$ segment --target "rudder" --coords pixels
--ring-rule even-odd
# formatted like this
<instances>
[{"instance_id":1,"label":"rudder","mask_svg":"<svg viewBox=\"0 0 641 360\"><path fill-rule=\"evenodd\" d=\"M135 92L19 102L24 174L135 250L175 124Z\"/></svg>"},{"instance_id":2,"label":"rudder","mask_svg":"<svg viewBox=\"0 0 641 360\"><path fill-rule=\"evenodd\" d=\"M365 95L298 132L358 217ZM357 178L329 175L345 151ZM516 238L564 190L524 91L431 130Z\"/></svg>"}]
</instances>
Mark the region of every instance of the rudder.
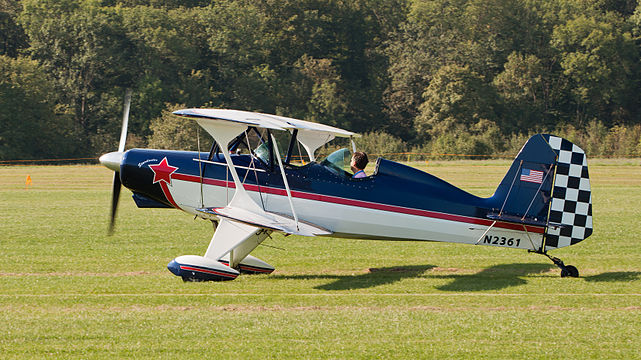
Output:
<instances>
[{"instance_id":1,"label":"rudder","mask_svg":"<svg viewBox=\"0 0 641 360\"><path fill-rule=\"evenodd\" d=\"M576 244L591 235L593 230L591 192L587 161L584 151L579 147L567 140L553 135L545 135L550 146L558 155L548 221L549 225L545 238L545 248L558 248ZM554 224L561 224L561 226L551 226Z\"/></svg>"}]
</instances>

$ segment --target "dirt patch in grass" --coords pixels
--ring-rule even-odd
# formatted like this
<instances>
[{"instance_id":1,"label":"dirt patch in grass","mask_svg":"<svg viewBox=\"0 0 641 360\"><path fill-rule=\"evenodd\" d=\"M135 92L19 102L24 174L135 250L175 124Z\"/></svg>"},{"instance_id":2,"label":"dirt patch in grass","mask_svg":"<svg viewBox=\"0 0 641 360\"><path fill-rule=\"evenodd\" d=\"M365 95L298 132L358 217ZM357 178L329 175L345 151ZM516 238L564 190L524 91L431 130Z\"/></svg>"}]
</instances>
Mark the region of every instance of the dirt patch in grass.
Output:
<instances>
[{"instance_id":1,"label":"dirt patch in grass","mask_svg":"<svg viewBox=\"0 0 641 360\"><path fill-rule=\"evenodd\" d=\"M24 277L31 276L54 277L67 277L71 276L76 277L120 277L139 276L148 275L152 273L145 271L136 271L134 272L108 273L76 272L60 272L38 273L0 273L0 277Z\"/></svg>"},{"instance_id":2,"label":"dirt patch in grass","mask_svg":"<svg viewBox=\"0 0 641 360\"><path fill-rule=\"evenodd\" d=\"M410 272L411 270L406 269L408 268L400 267L389 267L385 268L369 268L368 271L369 273L382 272Z\"/></svg>"},{"instance_id":3,"label":"dirt patch in grass","mask_svg":"<svg viewBox=\"0 0 641 360\"><path fill-rule=\"evenodd\" d=\"M464 269L448 267L435 267L431 269L431 271L436 272L449 272L453 273L464 272L466 271Z\"/></svg>"}]
</instances>

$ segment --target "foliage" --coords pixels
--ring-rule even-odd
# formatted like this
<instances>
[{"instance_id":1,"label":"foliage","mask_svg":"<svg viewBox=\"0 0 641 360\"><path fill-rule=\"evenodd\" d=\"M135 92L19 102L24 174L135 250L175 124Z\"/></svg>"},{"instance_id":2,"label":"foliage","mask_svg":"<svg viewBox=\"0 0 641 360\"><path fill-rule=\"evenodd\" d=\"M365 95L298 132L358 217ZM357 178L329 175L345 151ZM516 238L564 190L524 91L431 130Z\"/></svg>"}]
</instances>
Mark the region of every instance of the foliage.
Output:
<instances>
[{"instance_id":1,"label":"foliage","mask_svg":"<svg viewBox=\"0 0 641 360\"><path fill-rule=\"evenodd\" d=\"M420 134L424 134L428 138L433 138L460 131L468 132L472 134L486 131L485 127L496 122L496 98L492 88L485 83L483 77L466 67L462 67L454 65L448 65L439 69L423 94L424 102L419 108L420 113L415 119L415 125Z\"/></svg>"},{"instance_id":2,"label":"foliage","mask_svg":"<svg viewBox=\"0 0 641 360\"><path fill-rule=\"evenodd\" d=\"M151 134L148 139L148 146L152 148L159 149L190 150L198 150L198 139L197 134L205 131L199 128L195 121L177 117L172 114L173 111L184 108L184 105L167 105L161 116L151 121L150 126ZM203 137L201 135L201 151L206 147Z\"/></svg>"},{"instance_id":3,"label":"foliage","mask_svg":"<svg viewBox=\"0 0 641 360\"><path fill-rule=\"evenodd\" d=\"M367 132L360 137L354 138L357 150L367 153L370 157L370 161L374 159L377 156L381 156L390 159L402 159L401 154L409 151L407 144L399 138L382 131Z\"/></svg>"},{"instance_id":4,"label":"foliage","mask_svg":"<svg viewBox=\"0 0 641 360\"><path fill-rule=\"evenodd\" d=\"M507 61L504 65L504 70L494 78L493 84L496 89L507 114L512 114L512 118L504 121L504 132L517 132L521 129L532 128L545 128L554 124L550 122L553 117L547 112L554 97L559 94L550 94L546 85L550 83L550 77L541 60L535 55L527 55L514 52L508 56ZM533 124L541 124L534 127Z\"/></svg>"},{"instance_id":5,"label":"foliage","mask_svg":"<svg viewBox=\"0 0 641 360\"><path fill-rule=\"evenodd\" d=\"M333 125L364 133L381 131L401 139L407 146L498 153L512 147L511 139L535 132L587 130L592 122L600 124L625 137L641 122L641 102L636 95L640 81L641 7L634 1L589 0L380 0L283 0L179 1L171 0L0 0L0 54L14 58L27 55L46 73L55 96L47 98L48 106L59 115L45 118L51 129L70 135L70 125L78 135L69 146L57 147L67 155L94 155L111 150L118 140L123 95L126 88L134 89L130 129L142 147L152 137L152 120L160 118L166 104L184 104L188 107L222 107L279 114ZM18 146L15 153L27 153L31 150ZM494 137L481 133L490 127Z\"/></svg>"},{"instance_id":6,"label":"foliage","mask_svg":"<svg viewBox=\"0 0 641 360\"><path fill-rule=\"evenodd\" d=\"M467 132L464 127L460 124L453 127L448 132L444 132L434 137L431 143L432 147L431 152L439 158L457 158L461 155L466 155L470 154L491 156L505 151L505 144L501 142L502 136L500 131L497 125L487 120L482 120L472 125Z\"/></svg>"},{"instance_id":7,"label":"foliage","mask_svg":"<svg viewBox=\"0 0 641 360\"><path fill-rule=\"evenodd\" d=\"M641 157L641 125L628 126L618 125L608 129L603 123L596 121L590 121L586 127L582 128L578 128L571 126L557 129L556 133L574 142L585 150L587 155L593 157Z\"/></svg>"},{"instance_id":8,"label":"foliage","mask_svg":"<svg viewBox=\"0 0 641 360\"><path fill-rule=\"evenodd\" d=\"M556 49L561 51L560 64L563 69L563 73L570 81L570 94L577 109L576 125L581 125L587 120L604 116L601 120L610 125L631 121L628 111L635 111L639 101L630 91L638 74L638 65L639 51L622 21L618 16L610 13L593 17L581 15L556 28L553 33L551 42Z\"/></svg>"},{"instance_id":9,"label":"foliage","mask_svg":"<svg viewBox=\"0 0 641 360\"><path fill-rule=\"evenodd\" d=\"M20 11L20 3L12 0L0 0L0 55L4 55L12 57L17 57L19 52L28 45L24 30L16 22L16 18Z\"/></svg>"},{"instance_id":10,"label":"foliage","mask_svg":"<svg viewBox=\"0 0 641 360\"><path fill-rule=\"evenodd\" d=\"M5 56L0 56L0 71L3 75L0 79L0 159L6 160L11 159L55 158L75 153L70 140L75 128L69 124L68 117L63 114L58 114L54 106L56 99L53 83L36 61L21 57L15 59Z\"/></svg>"}]
</instances>

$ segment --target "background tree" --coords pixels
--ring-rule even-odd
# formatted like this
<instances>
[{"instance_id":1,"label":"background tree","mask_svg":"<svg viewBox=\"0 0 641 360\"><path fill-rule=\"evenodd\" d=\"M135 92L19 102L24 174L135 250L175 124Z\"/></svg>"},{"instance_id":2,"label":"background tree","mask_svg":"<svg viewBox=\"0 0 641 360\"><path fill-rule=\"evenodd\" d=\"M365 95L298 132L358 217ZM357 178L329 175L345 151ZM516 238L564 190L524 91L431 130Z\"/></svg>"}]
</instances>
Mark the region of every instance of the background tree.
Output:
<instances>
[{"instance_id":1,"label":"background tree","mask_svg":"<svg viewBox=\"0 0 641 360\"><path fill-rule=\"evenodd\" d=\"M75 1L71 0L25 0L21 21L29 38L32 57L40 62L45 70L52 74L56 82L56 89L61 95L62 103L66 105L66 110L73 118L77 126L88 134L98 131L110 120L96 116L104 103L105 97L112 98L115 91L119 87L127 87L132 85L133 73L127 70L125 59L133 58L134 52L121 26L122 21L113 9L102 7L98 0ZM90 144L78 139L77 145L83 148L82 153L91 152ZM107 99L107 103L115 103Z\"/></svg>"},{"instance_id":2,"label":"background tree","mask_svg":"<svg viewBox=\"0 0 641 360\"><path fill-rule=\"evenodd\" d=\"M494 78L493 85L497 90L507 114L512 114L511 118L504 118L500 120L501 127L507 132L517 133L534 128L544 129L550 126L549 105L549 95L545 90L549 81L547 72L540 59L533 55L525 55L515 52L508 57L503 71Z\"/></svg>"},{"instance_id":3,"label":"background tree","mask_svg":"<svg viewBox=\"0 0 641 360\"><path fill-rule=\"evenodd\" d=\"M600 119L608 125L623 123L632 118L635 100L629 89L633 88L638 76L638 66L639 52L622 20L612 12L601 16L597 15L592 16L580 15L555 29L552 39L553 46L561 52L561 64L564 74L570 81L570 91L575 107L575 124L579 126L592 119Z\"/></svg>"},{"instance_id":4,"label":"background tree","mask_svg":"<svg viewBox=\"0 0 641 360\"><path fill-rule=\"evenodd\" d=\"M419 133L428 137L437 137L456 130L464 130L473 131L476 125L482 122L496 123L497 115L495 109L497 104L496 97L491 87L485 83L484 78L468 68L455 65L445 65L438 71L423 94L424 101L420 108L420 112L415 121Z\"/></svg>"},{"instance_id":5,"label":"background tree","mask_svg":"<svg viewBox=\"0 0 641 360\"><path fill-rule=\"evenodd\" d=\"M0 0L0 55L6 55L14 58L18 56L18 52L28 46L27 38L21 26L17 24L16 20L22 8L19 1L11 0Z\"/></svg>"},{"instance_id":6,"label":"background tree","mask_svg":"<svg viewBox=\"0 0 641 360\"><path fill-rule=\"evenodd\" d=\"M148 146L152 148L159 149L190 150L194 151L198 149L198 137L204 130L200 131L196 122L189 119L181 118L172 115L173 111L185 108L185 105L168 105L159 117L152 120L150 124L150 129L151 133L148 140ZM206 136L201 136L201 151L208 151L211 144L211 140L205 140Z\"/></svg>"},{"instance_id":7,"label":"background tree","mask_svg":"<svg viewBox=\"0 0 641 360\"><path fill-rule=\"evenodd\" d=\"M0 0L0 54L22 61L5 67L16 73L44 72L53 95L44 97L50 115L41 120L57 130L67 120L78 136L67 149L66 155L94 155L115 149L118 140L124 89L133 88L130 145L144 146L154 139L167 104L183 104L187 107L221 107L267 112L316 121L382 137L393 135L408 147L498 154L534 131L565 133L589 144L635 144L635 126L641 123L641 103L636 95L641 78L638 59L641 42L641 9L634 0L244 0L217 1L135 0ZM6 76L3 97L7 102L18 88L32 95L40 93L34 82L15 83ZM588 145L597 152L622 152L619 148ZM31 101L42 104L42 99L34 95L24 105ZM37 62L27 66L22 56Z\"/></svg>"},{"instance_id":8,"label":"background tree","mask_svg":"<svg viewBox=\"0 0 641 360\"><path fill-rule=\"evenodd\" d=\"M54 106L57 100L53 82L46 74L36 61L21 57L14 59L7 56L0 55L0 71L3 75L0 79L0 160L47 158L56 158L73 153L72 144L75 133L71 123L67 117L56 113Z\"/></svg>"}]
</instances>

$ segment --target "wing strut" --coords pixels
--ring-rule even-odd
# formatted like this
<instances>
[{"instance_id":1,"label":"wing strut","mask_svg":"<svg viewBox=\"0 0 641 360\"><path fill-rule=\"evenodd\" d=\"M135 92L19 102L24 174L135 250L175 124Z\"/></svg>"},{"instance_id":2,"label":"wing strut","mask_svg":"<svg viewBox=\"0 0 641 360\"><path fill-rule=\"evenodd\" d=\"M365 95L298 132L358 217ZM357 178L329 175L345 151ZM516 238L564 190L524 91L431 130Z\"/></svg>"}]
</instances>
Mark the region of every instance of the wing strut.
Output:
<instances>
[{"instance_id":1,"label":"wing strut","mask_svg":"<svg viewBox=\"0 0 641 360\"><path fill-rule=\"evenodd\" d=\"M274 147L274 152L278 161L279 166L286 190L288 197L288 199L296 225L297 230L300 230L298 222L298 218L293 205L291 192L288 183L285 171L284 170L283 164L281 160L277 143L275 137L270 133Z\"/></svg>"},{"instance_id":2,"label":"wing strut","mask_svg":"<svg viewBox=\"0 0 641 360\"><path fill-rule=\"evenodd\" d=\"M258 179L257 173L257 169L255 163L255 156L251 156L251 160L247 171L243 180L243 184L245 181L249 173L249 170L252 169L255 176L255 180L258 188L259 196L263 210L265 209L265 206L261 189L260 183ZM247 144L250 154L254 153L251 147L248 135L248 131L245 131L245 136ZM262 142L262 138L259 133L259 137ZM256 128L252 128L255 130L256 132Z\"/></svg>"},{"instance_id":3,"label":"wing strut","mask_svg":"<svg viewBox=\"0 0 641 360\"><path fill-rule=\"evenodd\" d=\"M530 236L529 232L526 227L525 224L522 224L522 226L530 243L532 247L532 250L529 251L536 251L536 248ZM543 243L542 244L543 246Z\"/></svg>"},{"instance_id":4,"label":"wing strut","mask_svg":"<svg viewBox=\"0 0 641 360\"><path fill-rule=\"evenodd\" d=\"M197 127L197 136L198 158L199 171L200 193L200 206L202 207L204 206L203 185L203 169L204 165L201 159L200 138L200 127Z\"/></svg>"},{"instance_id":5,"label":"wing strut","mask_svg":"<svg viewBox=\"0 0 641 360\"><path fill-rule=\"evenodd\" d=\"M551 171L553 167L554 166L550 166L546 173L537 190L532 199L521 220L525 220L526 216L535 200L537 195L541 190L542 187Z\"/></svg>"},{"instance_id":6,"label":"wing strut","mask_svg":"<svg viewBox=\"0 0 641 360\"><path fill-rule=\"evenodd\" d=\"M511 192L517 177L520 172L521 168L523 164L523 160L521 160L519 164L519 166L516 172L511 185L506 196L502 206L500 210L498 215L501 216L503 212L503 210L506 204Z\"/></svg>"},{"instance_id":7,"label":"wing strut","mask_svg":"<svg viewBox=\"0 0 641 360\"><path fill-rule=\"evenodd\" d=\"M475 245L478 245L485 236L494 226L497 222L496 219L486 230L479 238L476 242Z\"/></svg>"}]
</instances>

